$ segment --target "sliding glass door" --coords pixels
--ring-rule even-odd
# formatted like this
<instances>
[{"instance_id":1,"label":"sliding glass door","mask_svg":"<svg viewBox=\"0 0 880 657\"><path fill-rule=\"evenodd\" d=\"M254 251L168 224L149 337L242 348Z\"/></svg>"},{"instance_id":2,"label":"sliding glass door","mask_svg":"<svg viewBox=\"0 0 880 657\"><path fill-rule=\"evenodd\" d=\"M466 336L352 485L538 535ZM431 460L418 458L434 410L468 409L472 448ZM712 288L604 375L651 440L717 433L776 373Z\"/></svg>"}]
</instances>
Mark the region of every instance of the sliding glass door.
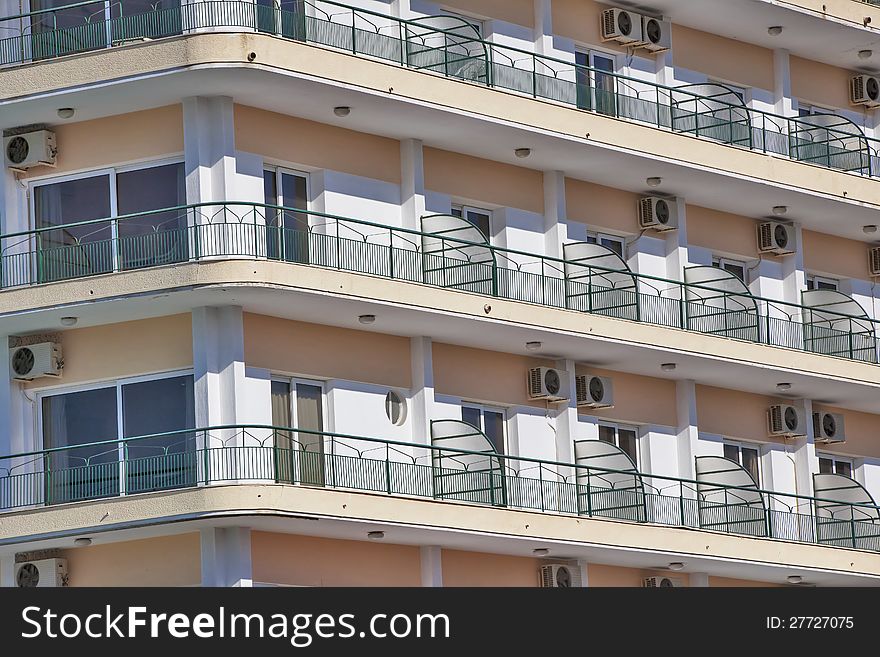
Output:
<instances>
[{"instance_id":1,"label":"sliding glass door","mask_svg":"<svg viewBox=\"0 0 880 657\"><path fill-rule=\"evenodd\" d=\"M324 444L323 387L319 382L290 380L272 380L272 399L273 425L277 427L292 427L298 431L276 431L276 477L278 481L323 486L325 482L324 455Z\"/></svg>"},{"instance_id":2,"label":"sliding glass door","mask_svg":"<svg viewBox=\"0 0 880 657\"><path fill-rule=\"evenodd\" d=\"M308 179L304 174L282 169L264 170L264 194L265 204L279 208L267 208L265 219L267 230L267 254L268 258L304 263L309 263L310 243L309 218L306 212L308 208Z\"/></svg>"}]
</instances>

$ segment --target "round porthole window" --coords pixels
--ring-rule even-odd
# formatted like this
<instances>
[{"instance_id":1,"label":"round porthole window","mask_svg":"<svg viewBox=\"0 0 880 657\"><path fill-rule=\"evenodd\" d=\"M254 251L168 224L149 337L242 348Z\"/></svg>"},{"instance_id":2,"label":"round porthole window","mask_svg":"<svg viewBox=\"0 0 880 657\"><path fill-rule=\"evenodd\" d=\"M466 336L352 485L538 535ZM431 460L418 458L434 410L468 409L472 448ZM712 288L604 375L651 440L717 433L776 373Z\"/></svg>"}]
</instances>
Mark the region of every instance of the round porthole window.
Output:
<instances>
[{"instance_id":1,"label":"round porthole window","mask_svg":"<svg viewBox=\"0 0 880 657\"><path fill-rule=\"evenodd\" d=\"M406 410L407 412L406 402L402 396L394 390L390 390L387 394L385 400L385 407L386 415L393 425L398 426L403 425L406 419Z\"/></svg>"}]
</instances>

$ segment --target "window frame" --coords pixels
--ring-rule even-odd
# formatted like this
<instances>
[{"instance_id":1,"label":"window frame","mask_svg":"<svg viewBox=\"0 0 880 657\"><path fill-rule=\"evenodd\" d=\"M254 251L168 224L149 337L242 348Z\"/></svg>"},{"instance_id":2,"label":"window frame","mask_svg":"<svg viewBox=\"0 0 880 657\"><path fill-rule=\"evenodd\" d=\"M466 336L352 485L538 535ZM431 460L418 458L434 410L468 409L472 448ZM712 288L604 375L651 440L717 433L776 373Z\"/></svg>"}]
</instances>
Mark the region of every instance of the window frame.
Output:
<instances>
[{"instance_id":1,"label":"window frame","mask_svg":"<svg viewBox=\"0 0 880 657\"><path fill-rule=\"evenodd\" d=\"M282 180L284 174L298 176L305 179L306 187L306 212L312 211L312 188L311 177L309 172L281 165L268 164L264 162L263 167L263 173L270 172L274 174L275 182L275 201L272 205L283 207L293 207L284 205L283 188ZM281 196L282 202L278 203L279 195Z\"/></svg>"},{"instance_id":2,"label":"window frame","mask_svg":"<svg viewBox=\"0 0 880 657\"><path fill-rule=\"evenodd\" d=\"M623 423L604 421L599 421L597 424L597 439L603 442L614 445L632 457L628 452L620 446L620 431L629 431L635 434L635 454L634 463L637 470L639 470L641 461L641 431L638 425ZM598 435L602 427L613 429L615 439L614 444L603 440Z\"/></svg>"},{"instance_id":3,"label":"window frame","mask_svg":"<svg viewBox=\"0 0 880 657\"><path fill-rule=\"evenodd\" d=\"M845 457L825 452L818 452L816 455L819 466L818 473L822 474L821 467L821 463L823 460L831 462L831 472L827 474L840 474L837 470L837 464L842 463L849 466L849 475L842 475L854 479L856 467L853 458L849 457Z\"/></svg>"},{"instance_id":4,"label":"window frame","mask_svg":"<svg viewBox=\"0 0 880 657\"><path fill-rule=\"evenodd\" d=\"M751 475L752 474L743 463L742 454L742 449L748 449L756 452L757 475L755 483L761 490L764 473L762 459L763 455L762 444L733 439L723 439L722 446L729 446L737 448L738 452L738 458L735 462L739 465ZM722 455L726 458L728 458L722 451Z\"/></svg>"},{"instance_id":5,"label":"window frame","mask_svg":"<svg viewBox=\"0 0 880 657\"><path fill-rule=\"evenodd\" d=\"M464 400L460 400L459 404L460 408L459 415L461 419L461 409L468 408L478 410L480 414L480 425L479 430L488 437L486 430L485 413L487 412L498 413L502 419L502 440L501 451L497 453L501 456L510 456L509 451L508 410L506 407Z\"/></svg>"},{"instance_id":6,"label":"window frame","mask_svg":"<svg viewBox=\"0 0 880 657\"><path fill-rule=\"evenodd\" d=\"M818 290L840 291L840 280L814 274L805 274L805 287L807 291ZM821 284L834 287L817 287Z\"/></svg>"},{"instance_id":7,"label":"window frame","mask_svg":"<svg viewBox=\"0 0 880 657\"><path fill-rule=\"evenodd\" d=\"M450 208L450 216L458 216L454 214L455 210L459 210L461 214L460 218L478 230L481 230L476 225L472 223L466 218L466 214L469 212L485 215L488 217L487 235L485 235L487 243L491 244L493 235L493 220L494 214L493 210L472 205L462 202L463 203L452 202Z\"/></svg>"},{"instance_id":8,"label":"window frame","mask_svg":"<svg viewBox=\"0 0 880 657\"><path fill-rule=\"evenodd\" d=\"M601 246L605 246L613 251L613 249L602 243L603 240L619 244L621 248L621 253L617 254L625 261L627 256L627 245L626 238L621 236L605 233L598 231L587 231L586 238L587 243L599 244Z\"/></svg>"},{"instance_id":9,"label":"window frame","mask_svg":"<svg viewBox=\"0 0 880 657\"><path fill-rule=\"evenodd\" d=\"M739 97L746 108L750 107L752 98L752 87L715 78L710 78L706 80L708 84L713 84L723 86L727 88Z\"/></svg>"},{"instance_id":10,"label":"window frame","mask_svg":"<svg viewBox=\"0 0 880 657\"><path fill-rule=\"evenodd\" d=\"M748 285L747 276L748 278L748 273L747 262L724 256L717 255L713 255L712 260L712 266L722 269L729 273L735 273L729 271L726 267L726 265L730 265L741 268L743 272L743 275L741 279L744 284Z\"/></svg>"}]
</instances>

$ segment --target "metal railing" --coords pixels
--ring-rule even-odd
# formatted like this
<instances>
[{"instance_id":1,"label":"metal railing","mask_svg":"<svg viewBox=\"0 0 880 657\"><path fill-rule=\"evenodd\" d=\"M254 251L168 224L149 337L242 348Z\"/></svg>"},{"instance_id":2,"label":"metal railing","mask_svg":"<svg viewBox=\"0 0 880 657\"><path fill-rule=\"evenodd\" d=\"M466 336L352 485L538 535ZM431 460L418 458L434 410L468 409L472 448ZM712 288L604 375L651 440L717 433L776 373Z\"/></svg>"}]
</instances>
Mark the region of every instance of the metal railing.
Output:
<instances>
[{"instance_id":1,"label":"metal railing","mask_svg":"<svg viewBox=\"0 0 880 657\"><path fill-rule=\"evenodd\" d=\"M0 457L0 510L27 508L216 484L259 483L304 485L570 515L606 518L876 551L880 551L880 517L877 506L717 484L706 495L706 482L597 467L480 452L301 429L254 425L238 425L176 431L118 440L103 441ZM641 485L619 484L636 476Z\"/></svg>"},{"instance_id":2,"label":"metal railing","mask_svg":"<svg viewBox=\"0 0 880 657\"><path fill-rule=\"evenodd\" d=\"M226 258L253 258L330 268L627 320L867 362L878 362L875 320L718 289L707 284L687 283L627 271L623 278L619 270L535 254L329 214L257 203L229 202L190 205L0 235L0 290L149 267ZM423 248L424 239L432 242L429 252ZM566 274L574 265L577 276Z\"/></svg>"},{"instance_id":3,"label":"metal railing","mask_svg":"<svg viewBox=\"0 0 880 657\"><path fill-rule=\"evenodd\" d=\"M431 26L423 20L406 20L325 0L296 0L291 11L265 0L265 4L243 0L202 0L180 4L179 0L156 0L150 4L109 0L105 2L85 2L0 19L0 67L205 30L254 31L344 51L419 70L563 104L612 117L862 175L880 176L880 140L866 137L861 128L841 116L788 117L746 107L720 95L694 93L686 87L670 87L637 78L602 71L568 61L485 41L457 30Z\"/></svg>"}]
</instances>

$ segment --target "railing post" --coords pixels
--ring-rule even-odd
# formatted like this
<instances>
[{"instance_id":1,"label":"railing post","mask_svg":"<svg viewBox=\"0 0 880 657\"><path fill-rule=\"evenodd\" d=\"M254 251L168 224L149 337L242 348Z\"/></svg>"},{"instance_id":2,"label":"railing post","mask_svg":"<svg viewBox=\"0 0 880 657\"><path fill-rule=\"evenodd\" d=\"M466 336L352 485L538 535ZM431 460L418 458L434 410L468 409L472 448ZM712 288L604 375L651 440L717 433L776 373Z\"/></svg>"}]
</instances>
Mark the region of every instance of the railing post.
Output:
<instances>
[{"instance_id":1,"label":"railing post","mask_svg":"<svg viewBox=\"0 0 880 657\"><path fill-rule=\"evenodd\" d=\"M679 295L680 317L680 325L683 330L689 330L689 326L687 309L686 292L685 286L683 283L679 283Z\"/></svg>"},{"instance_id":2,"label":"railing post","mask_svg":"<svg viewBox=\"0 0 880 657\"><path fill-rule=\"evenodd\" d=\"M386 486L386 490L387 494L392 495L391 476L390 455L389 446L387 442L385 446L386 450L385 466Z\"/></svg>"},{"instance_id":3,"label":"railing post","mask_svg":"<svg viewBox=\"0 0 880 657\"><path fill-rule=\"evenodd\" d=\"M544 497L543 478L543 464L539 462L539 487L540 493L541 511L543 512L545 509Z\"/></svg>"},{"instance_id":4,"label":"railing post","mask_svg":"<svg viewBox=\"0 0 880 657\"><path fill-rule=\"evenodd\" d=\"M202 447L204 454L204 481L205 485L209 484L210 480L210 465L209 450L208 441L209 439L207 431L203 431Z\"/></svg>"},{"instance_id":5,"label":"railing post","mask_svg":"<svg viewBox=\"0 0 880 657\"><path fill-rule=\"evenodd\" d=\"M680 517L680 521L679 525L683 527L687 526L686 521L685 511L684 504L684 493L683 482L679 481L679 497Z\"/></svg>"},{"instance_id":6,"label":"railing post","mask_svg":"<svg viewBox=\"0 0 880 657\"><path fill-rule=\"evenodd\" d=\"M352 9L352 50L353 54L357 54L356 43L356 25L355 27L356 17L355 11L356 10Z\"/></svg>"},{"instance_id":7,"label":"railing post","mask_svg":"<svg viewBox=\"0 0 880 657\"><path fill-rule=\"evenodd\" d=\"M389 278L394 279L394 262L393 239L394 234L393 229L389 229L389 247L388 245L389 253Z\"/></svg>"},{"instance_id":8,"label":"railing post","mask_svg":"<svg viewBox=\"0 0 880 657\"><path fill-rule=\"evenodd\" d=\"M591 477L590 470L591 469L587 468L587 486L586 484L587 492L587 513L588 517L592 517L592 510L591 487Z\"/></svg>"},{"instance_id":9,"label":"railing post","mask_svg":"<svg viewBox=\"0 0 880 657\"><path fill-rule=\"evenodd\" d=\"M851 539L852 547L856 549L856 530L854 514L854 508L855 507L851 506L850 511L850 515L851 535Z\"/></svg>"}]
</instances>

